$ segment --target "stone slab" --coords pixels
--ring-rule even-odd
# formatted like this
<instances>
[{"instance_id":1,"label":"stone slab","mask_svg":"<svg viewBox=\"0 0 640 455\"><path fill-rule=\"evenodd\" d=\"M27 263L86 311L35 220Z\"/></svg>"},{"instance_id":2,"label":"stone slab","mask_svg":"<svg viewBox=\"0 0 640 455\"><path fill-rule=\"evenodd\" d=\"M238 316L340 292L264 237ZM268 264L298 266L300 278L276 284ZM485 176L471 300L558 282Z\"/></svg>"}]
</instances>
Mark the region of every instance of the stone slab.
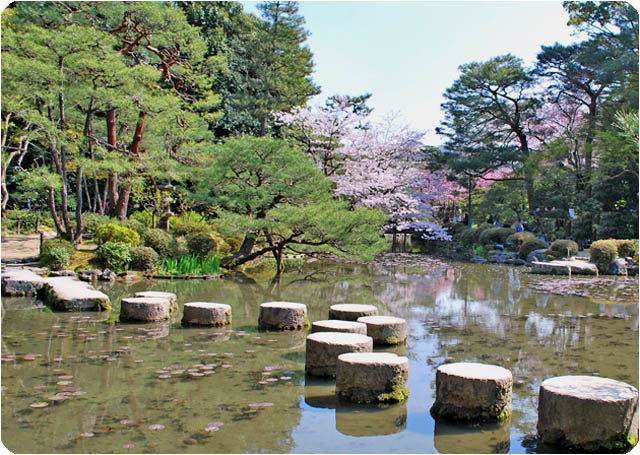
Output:
<instances>
[{"instance_id":1,"label":"stone slab","mask_svg":"<svg viewBox=\"0 0 640 455\"><path fill-rule=\"evenodd\" d=\"M55 309L63 311L98 311L106 309L110 309L110 300L107 295L97 290L90 284L71 277L56 277L54 278L46 278L44 286L45 301L51 304Z\"/></svg>"},{"instance_id":2,"label":"stone slab","mask_svg":"<svg viewBox=\"0 0 640 455\"><path fill-rule=\"evenodd\" d=\"M596 265L592 263L585 262L580 260L564 261L557 260L557 261L542 262L534 261L531 264L531 273L539 274L574 275L597 275L598 273Z\"/></svg>"},{"instance_id":3,"label":"stone slab","mask_svg":"<svg viewBox=\"0 0 640 455\"><path fill-rule=\"evenodd\" d=\"M45 283L44 278L27 269L21 268L8 267L3 270L1 279L2 295L15 296L34 296L42 289Z\"/></svg>"}]
</instances>

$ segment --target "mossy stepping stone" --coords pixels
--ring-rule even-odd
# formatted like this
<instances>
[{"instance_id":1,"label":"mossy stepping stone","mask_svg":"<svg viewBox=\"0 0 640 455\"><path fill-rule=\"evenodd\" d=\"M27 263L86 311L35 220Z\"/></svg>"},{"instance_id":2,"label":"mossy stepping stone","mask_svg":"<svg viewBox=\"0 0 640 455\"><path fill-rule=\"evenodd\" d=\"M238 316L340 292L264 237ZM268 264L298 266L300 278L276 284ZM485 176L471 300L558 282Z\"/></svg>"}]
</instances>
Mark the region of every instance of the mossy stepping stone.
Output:
<instances>
[{"instance_id":1,"label":"mossy stepping stone","mask_svg":"<svg viewBox=\"0 0 640 455\"><path fill-rule=\"evenodd\" d=\"M367 328L365 324L359 322L338 320L323 320L319 321L312 322L311 333L322 332L336 332L355 333L365 335L367 335Z\"/></svg>"},{"instance_id":2,"label":"mossy stepping stone","mask_svg":"<svg viewBox=\"0 0 640 455\"><path fill-rule=\"evenodd\" d=\"M281 330L302 329L308 326L309 322L307 318L307 307L305 304L289 302L268 302L260 305L260 310L258 323L260 328L274 330Z\"/></svg>"},{"instance_id":3,"label":"mossy stepping stone","mask_svg":"<svg viewBox=\"0 0 640 455\"><path fill-rule=\"evenodd\" d=\"M306 357L305 370L307 374L317 376L336 377L336 365L337 359L340 354L352 352L371 352L373 349L373 340L369 337L365 335L352 333L330 332L319 332L308 335L306 342Z\"/></svg>"},{"instance_id":4,"label":"mossy stepping stone","mask_svg":"<svg viewBox=\"0 0 640 455\"><path fill-rule=\"evenodd\" d=\"M336 393L347 400L358 403L387 402L393 402L402 401L408 398L409 392L407 385L409 366L408 358L391 353L371 353L349 353L338 356L336 368Z\"/></svg>"},{"instance_id":5,"label":"mossy stepping stone","mask_svg":"<svg viewBox=\"0 0 640 455\"><path fill-rule=\"evenodd\" d=\"M381 345L393 345L405 343L407 338L406 331L407 325L405 319L389 316L365 316L358 318L357 322L365 323L367 327L367 335L373 337L374 344Z\"/></svg>"},{"instance_id":6,"label":"mossy stepping stone","mask_svg":"<svg viewBox=\"0 0 640 455\"><path fill-rule=\"evenodd\" d=\"M208 302L190 302L184 304L182 324L185 325L222 326L231 324L232 319L231 312L231 305Z\"/></svg>"},{"instance_id":7,"label":"mossy stepping stone","mask_svg":"<svg viewBox=\"0 0 640 455\"><path fill-rule=\"evenodd\" d=\"M333 319L351 321L357 321L358 317L377 315L379 310L373 305L359 304L335 304L330 307L329 312L329 319Z\"/></svg>"}]
</instances>

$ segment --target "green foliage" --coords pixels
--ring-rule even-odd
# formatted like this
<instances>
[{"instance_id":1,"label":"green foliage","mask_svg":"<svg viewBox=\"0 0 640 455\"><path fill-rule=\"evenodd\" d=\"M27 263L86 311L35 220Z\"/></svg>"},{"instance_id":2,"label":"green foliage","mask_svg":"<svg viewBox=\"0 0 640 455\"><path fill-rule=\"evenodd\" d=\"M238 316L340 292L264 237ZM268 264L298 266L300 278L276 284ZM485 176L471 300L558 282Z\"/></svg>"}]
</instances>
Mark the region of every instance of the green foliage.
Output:
<instances>
[{"instance_id":1,"label":"green foliage","mask_svg":"<svg viewBox=\"0 0 640 455\"><path fill-rule=\"evenodd\" d=\"M18 220L21 220L20 234L31 234L36 232L35 230L39 217L40 228L51 228L55 226L49 212L39 211L31 211L15 209L9 209L11 210L6 210L5 215L2 219L2 231L4 235L15 235L17 231Z\"/></svg>"},{"instance_id":2,"label":"green foliage","mask_svg":"<svg viewBox=\"0 0 640 455\"><path fill-rule=\"evenodd\" d=\"M162 259L158 267L158 272L174 275L210 275L220 273L220 260L215 256L210 257L208 258L197 255L185 255L178 259L174 258L166 258Z\"/></svg>"},{"instance_id":3,"label":"green foliage","mask_svg":"<svg viewBox=\"0 0 640 455\"><path fill-rule=\"evenodd\" d=\"M69 241L61 239L52 239L50 240L46 240L43 242L42 249L41 253L42 253L41 259L48 254L51 249L58 248L63 248L67 250L70 257L76 249L73 246Z\"/></svg>"},{"instance_id":4,"label":"green foliage","mask_svg":"<svg viewBox=\"0 0 640 455\"><path fill-rule=\"evenodd\" d=\"M128 219L121 222L120 221L120 225L136 232L141 236L146 232L147 228L145 224L137 220L133 219Z\"/></svg>"},{"instance_id":5,"label":"green foliage","mask_svg":"<svg viewBox=\"0 0 640 455\"><path fill-rule=\"evenodd\" d=\"M59 270L66 269L70 265L71 259L71 254L68 248L61 246L55 246L48 249L46 253L42 255L41 259L41 263L46 266L54 270Z\"/></svg>"},{"instance_id":6,"label":"green foliage","mask_svg":"<svg viewBox=\"0 0 640 455\"><path fill-rule=\"evenodd\" d=\"M569 240L560 239L552 242L549 249L549 253L556 258L561 258L574 256L578 253L579 249L578 245L575 241Z\"/></svg>"},{"instance_id":7,"label":"green foliage","mask_svg":"<svg viewBox=\"0 0 640 455\"><path fill-rule=\"evenodd\" d=\"M519 251L523 243L528 240L535 238L535 235L529 232L517 232L512 234L507 237L506 242L509 242L513 245L512 248L515 251Z\"/></svg>"},{"instance_id":8,"label":"green foliage","mask_svg":"<svg viewBox=\"0 0 640 455\"><path fill-rule=\"evenodd\" d=\"M137 211L130 214L129 218L140 222L144 224L148 228L153 228L153 216L151 212L147 210L142 211Z\"/></svg>"},{"instance_id":9,"label":"green foliage","mask_svg":"<svg viewBox=\"0 0 640 455\"><path fill-rule=\"evenodd\" d=\"M516 232L516 230L512 228L498 227L493 227L482 230L478 239L481 244L486 245L498 243L503 245L508 237Z\"/></svg>"},{"instance_id":10,"label":"green foliage","mask_svg":"<svg viewBox=\"0 0 640 455\"><path fill-rule=\"evenodd\" d=\"M204 217L200 214L192 211L189 211L180 216L174 216L170 218L170 231L176 236L187 236L193 233L206 233L211 232L211 228Z\"/></svg>"},{"instance_id":11,"label":"green foliage","mask_svg":"<svg viewBox=\"0 0 640 455\"><path fill-rule=\"evenodd\" d=\"M206 232L194 232L186 236L186 242L189 253L196 255L208 256L211 252L216 250L216 242L212 236L212 235Z\"/></svg>"},{"instance_id":12,"label":"green foliage","mask_svg":"<svg viewBox=\"0 0 640 455\"><path fill-rule=\"evenodd\" d=\"M479 256L484 256L485 252L485 251L482 245L479 245L474 248L474 255Z\"/></svg>"},{"instance_id":13,"label":"green foliage","mask_svg":"<svg viewBox=\"0 0 640 455\"><path fill-rule=\"evenodd\" d=\"M94 237L99 226L104 225L110 223L116 223L116 220L106 215L102 215L97 213L84 213L83 216L84 233L88 234Z\"/></svg>"},{"instance_id":14,"label":"green foliage","mask_svg":"<svg viewBox=\"0 0 640 455\"><path fill-rule=\"evenodd\" d=\"M119 224L112 223L108 223L98 227L96 230L96 240L99 245L101 245L107 242L117 242L126 243L134 246L140 244L140 235L135 231Z\"/></svg>"},{"instance_id":15,"label":"green foliage","mask_svg":"<svg viewBox=\"0 0 640 455\"><path fill-rule=\"evenodd\" d=\"M463 244L463 245L470 246L474 244L475 240L475 236L477 229L472 229L468 227L464 227L457 232L453 237L454 240Z\"/></svg>"},{"instance_id":16,"label":"green foliage","mask_svg":"<svg viewBox=\"0 0 640 455\"><path fill-rule=\"evenodd\" d=\"M127 268L131 260L131 244L117 241L108 241L101 245L96 251L96 256L105 266L114 271L121 271Z\"/></svg>"},{"instance_id":17,"label":"green foliage","mask_svg":"<svg viewBox=\"0 0 640 455\"><path fill-rule=\"evenodd\" d=\"M131 258L130 263L130 268L134 270L149 271L154 271L158 266L159 260L159 256L157 252L151 248L142 246L144 247L134 247L130 249L130 254Z\"/></svg>"},{"instance_id":18,"label":"green foliage","mask_svg":"<svg viewBox=\"0 0 640 455\"><path fill-rule=\"evenodd\" d=\"M602 273L609 273L609 266L614 260L618 258L616 241L612 239L600 240L592 243L589 250L590 256L590 262L595 263L598 269Z\"/></svg>"},{"instance_id":19,"label":"green foliage","mask_svg":"<svg viewBox=\"0 0 640 455\"><path fill-rule=\"evenodd\" d=\"M521 259L526 259L529 254L533 251L546 248L548 247L548 244L544 241L538 238L532 238L534 239L525 240L520 247L518 257Z\"/></svg>"},{"instance_id":20,"label":"green foliage","mask_svg":"<svg viewBox=\"0 0 640 455\"><path fill-rule=\"evenodd\" d=\"M142 236L144 246L152 248L163 258L170 255L172 248L173 237L168 233L161 229L148 229Z\"/></svg>"}]
</instances>

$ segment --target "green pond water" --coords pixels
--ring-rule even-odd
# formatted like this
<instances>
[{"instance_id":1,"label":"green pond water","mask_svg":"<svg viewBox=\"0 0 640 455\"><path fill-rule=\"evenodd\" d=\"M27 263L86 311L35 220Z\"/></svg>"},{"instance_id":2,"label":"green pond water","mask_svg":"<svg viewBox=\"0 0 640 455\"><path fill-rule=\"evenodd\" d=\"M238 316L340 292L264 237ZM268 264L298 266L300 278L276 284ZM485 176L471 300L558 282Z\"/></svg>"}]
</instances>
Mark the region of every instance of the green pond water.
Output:
<instances>
[{"instance_id":1,"label":"green pond water","mask_svg":"<svg viewBox=\"0 0 640 455\"><path fill-rule=\"evenodd\" d=\"M550 450L535 445L537 394L541 382L548 377L571 374L601 375L638 386L638 281L631 278L586 279L529 275L524 268L440 262L420 255L388 254L372 265L340 264L317 261L287 272L278 285L236 278L207 281L144 281L128 285L117 283L105 288L115 307L111 313L58 313L29 298L2 298L1 441L9 451L20 453L409 453L523 453ZM305 332L262 332L257 329L259 304L268 301L293 301L307 304L311 321L327 319L329 306L338 303L374 303L382 313L407 319L408 339L406 345L386 350L409 356L409 400L392 406L358 406L336 400L333 381L304 378ZM428 411L434 403L436 367L451 361L471 361L496 364L510 369L514 373L513 415L505 425L456 426L435 422ZM144 290L175 291L180 305L196 300L231 304L234 324L228 329L180 327L181 311L167 324L137 324L108 322L118 314L120 298Z\"/></svg>"}]
</instances>

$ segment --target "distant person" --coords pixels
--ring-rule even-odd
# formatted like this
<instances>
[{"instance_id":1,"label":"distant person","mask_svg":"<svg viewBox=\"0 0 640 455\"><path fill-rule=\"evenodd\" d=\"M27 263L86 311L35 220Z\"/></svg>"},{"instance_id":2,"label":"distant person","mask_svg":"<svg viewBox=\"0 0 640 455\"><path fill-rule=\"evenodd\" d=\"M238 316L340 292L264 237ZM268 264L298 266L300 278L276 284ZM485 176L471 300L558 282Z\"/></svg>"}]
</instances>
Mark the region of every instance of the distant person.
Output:
<instances>
[{"instance_id":1,"label":"distant person","mask_svg":"<svg viewBox=\"0 0 640 455\"><path fill-rule=\"evenodd\" d=\"M468 225L469 223L469 215L470 214L466 213L465 212L463 220L463 224Z\"/></svg>"},{"instance_id":2,"label":"distant person","mask_svg":"<svg viewBox=\"0 0 640 455\"><path fill-rule=\"evenodd\" d=\"M492 214L490 214L488 218L487 223L492 224L494 224L494 219Z\"/></svg>"},{"instance_id":3,"label":"distant person","mask_svg":"<svg viewBox=\"0 0 640 455\"><path fill-rule=\"evenodd\" d=\"M518 219L514 224L512 227L516 229L517 232L523 232L524 230L523 226L520 219Z\"/></svg>"}]
</instances>

